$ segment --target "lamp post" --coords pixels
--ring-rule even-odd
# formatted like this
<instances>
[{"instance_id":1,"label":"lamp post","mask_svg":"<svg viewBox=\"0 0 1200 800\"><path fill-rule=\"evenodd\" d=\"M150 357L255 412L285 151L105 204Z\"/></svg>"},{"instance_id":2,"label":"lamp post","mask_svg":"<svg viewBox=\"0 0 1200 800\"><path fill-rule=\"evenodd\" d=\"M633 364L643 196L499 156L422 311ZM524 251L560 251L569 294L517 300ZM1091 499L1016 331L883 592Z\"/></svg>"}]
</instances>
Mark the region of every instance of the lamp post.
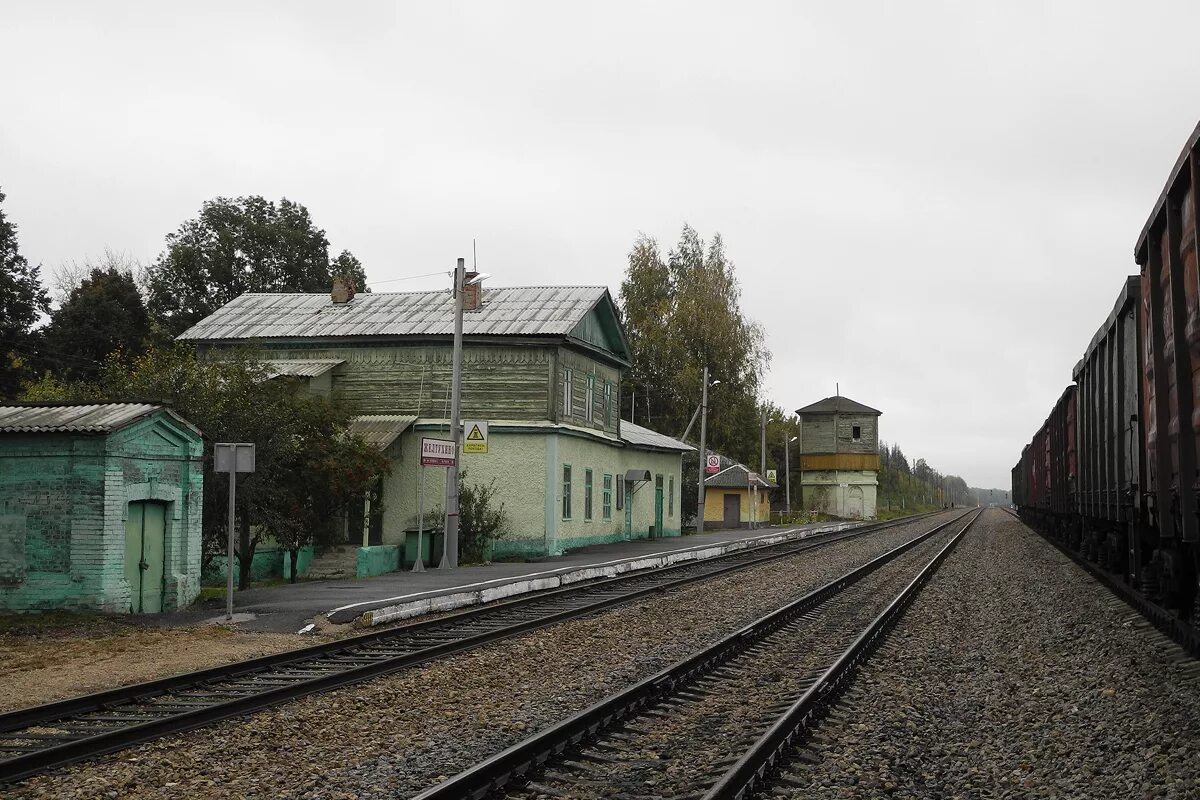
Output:
<instances>
[{"instance_id":1,"label":"lamp post","mask_svg":"<svg viewBox=\"0 0 1200 800\"><path fill-rule=\"evenodd\" d=\"M699 463L696 527L697 534L702 534L704 529L706 458L706 428L708 387L718 385L721 380L715 380L710 383L708 377L708 369L707 365L703 368L702 389L702 395L700 411L701 418Z\"/></svg>"},{"instance_id":2,"label":"lamp post","mask_svg":"<svg viewBox=\"0 0 1200 800\"><path fill-rule=\"evenodd\" d=\"M474 273L468 281L466 275L464 258L458 258L453 275L454 326L452 359L451 417L450 421L451 437L454 443L454 464L446 469L444 546L440 569L455 569L458 564L459 501L459 461L462 435L460 399L461 387L463 322L465 286L477 284L489 276L485 273Z\"/></svg>"},{"instance_id":3,"label":"lamp post","mask_svg":"<svg viewBox=\"0 0 1200 800\"><path fill-rule=\"evenodd\" d=\"M790 515L790 444L798 439L798 435L787 438L785 432L785 512Z\"/></svg>"}]
</instances>

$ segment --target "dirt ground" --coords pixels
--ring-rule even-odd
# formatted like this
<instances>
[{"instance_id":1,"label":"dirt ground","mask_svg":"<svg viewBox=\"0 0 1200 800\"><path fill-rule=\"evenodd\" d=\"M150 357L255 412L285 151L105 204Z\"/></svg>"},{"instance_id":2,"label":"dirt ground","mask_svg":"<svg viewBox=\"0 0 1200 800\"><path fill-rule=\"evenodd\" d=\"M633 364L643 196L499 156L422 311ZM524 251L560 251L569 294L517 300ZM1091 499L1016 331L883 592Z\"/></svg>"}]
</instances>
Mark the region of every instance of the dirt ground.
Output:
<instances>
[{"instance_id":1,"label":"dirt ground","mask_svg":"<svg viewBox=\"0 0 1200 800\"><path fill-rule=\"evenodd\" d=\"M115 616L57 614L0 616L0 681L6 688L0 695L0 712L86 693L315 644L314 639L290 634L247 632L214 625L202 625L174 628L144 627Z\"/></svg>"}]
</instances>

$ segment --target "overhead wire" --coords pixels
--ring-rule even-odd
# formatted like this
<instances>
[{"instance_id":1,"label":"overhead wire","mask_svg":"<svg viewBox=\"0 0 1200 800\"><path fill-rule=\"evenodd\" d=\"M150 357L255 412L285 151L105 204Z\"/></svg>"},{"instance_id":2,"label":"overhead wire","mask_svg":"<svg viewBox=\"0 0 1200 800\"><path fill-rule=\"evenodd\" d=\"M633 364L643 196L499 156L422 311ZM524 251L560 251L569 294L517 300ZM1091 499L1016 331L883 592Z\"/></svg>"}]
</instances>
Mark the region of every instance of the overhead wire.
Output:
<instances>
[{"instance_id":1,"label":"overhead wire","mask_svg":"<svg viewBox=\"0 0 1200 800\"><path fill-rule=\"evenodd\" d=\"M377 281L368 281L366 286L374 286L389 283L416 279L441 275L449 275L453 271L446 270L416 275L405 276Z\"/></svg>"}]
</instances>

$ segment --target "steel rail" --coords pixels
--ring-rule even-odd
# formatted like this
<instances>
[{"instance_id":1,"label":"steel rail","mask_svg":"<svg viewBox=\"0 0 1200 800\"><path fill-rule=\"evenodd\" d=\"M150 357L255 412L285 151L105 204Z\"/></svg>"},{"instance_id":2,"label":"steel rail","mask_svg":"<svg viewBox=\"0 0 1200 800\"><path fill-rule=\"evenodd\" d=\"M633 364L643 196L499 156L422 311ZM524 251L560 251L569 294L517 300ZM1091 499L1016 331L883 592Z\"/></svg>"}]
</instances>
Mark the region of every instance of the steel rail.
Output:
<instances>
[{"instance_id":1,"label":"steel rail","mask_svg":"<svg viewBox=\"0 0 1200 800\"><path fill-rule=\"evenodd\" d=\"M1200 631L1177 614L1151 600L1132 586L1092 562L1062 542L1031 525L1010 509L1002 509L1068 557L1119 598L1143 616L1165 635L1169 637L1192 655L1200 658Z\"/></svg>"},{"instance_id":2,"label":"steel rail","mask_svg":"<svg viewBox=\"0 0 1200 800\"><path fill-rule=\"evenodd\" d=\"M664 670L640 681L586 709L532 736L417 795L413 800L458 800L463 797L479 800L502 788L512 781L528 774L569 748L670 695L696 678L714 670L785 624L810 611L855 582L971 513L967 512L947 521L787 604Z\"/></svg>"},{"instance_id":3,"label":"steel rail","mask_svg":"<svg viewBox=\"0 0 1200 800\"><path fill-rule=\"evenodd\" d=\"M223 719L247 714L307 695L357 683L651 595L721 576L931 516L921 515L740 551L723 556L549 590L420 622L299 649L127 686L0 714L0 784L9 783L75 762L120 750L131 745L208 725ZM402 638L433 638L458 628L503 621L510 613L518 618L487 631L457 636L404 653L387 653L388 642L399 643ZM170 697L189 691L213 696L212 702L197 703L185 696L182 705L171 706ZM300 673L301 677L254 685L254 681L272 679L271 671ZM86 730L57 735L38 732L24 739L22 735L31 728L69 731L82 725ZM169 713L137 719L153 711L155 701L165 700ZM123 723L103 730L85 728L107 718ZM220 686L241 680L250 682L243 693ZM546 613L534 613L536 604L548 606ZM582 601L565 609L555 603Z\"/></svg>"},{"instance_id":4,"label":"steel rail","mask_svg":"<svg viewBox=\"0 0 1200 800\"><path fill-rule=\"evenodd\" d=\"M790 707L777 720L705 794L702 800L745 800L767 781L772 770L816 720L822 710L838 697L850 680L857 666L865 660L896 623L920 590L983 513L981 508L868 626L807 691Z\"/></svg>"}]
</instances>

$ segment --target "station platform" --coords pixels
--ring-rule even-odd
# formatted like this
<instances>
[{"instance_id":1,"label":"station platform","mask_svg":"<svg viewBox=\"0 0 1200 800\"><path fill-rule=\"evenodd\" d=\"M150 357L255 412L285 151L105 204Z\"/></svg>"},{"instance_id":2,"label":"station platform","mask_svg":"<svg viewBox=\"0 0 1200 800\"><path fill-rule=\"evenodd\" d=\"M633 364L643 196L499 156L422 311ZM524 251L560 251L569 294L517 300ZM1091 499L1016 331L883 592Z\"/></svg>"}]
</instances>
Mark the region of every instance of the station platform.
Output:
<instances>
[{"instance_id":1,"label":"station platform","mask_svg":"<svg viewBox=\"0 0 1200 800\"><path fill-rule=\"evenodd\" d=\"M720 530L672 538L626 541L571 550L564 555L531 562L509 562L460 567L454 570L427 569L422 572L400 571L366 579L302 582L235 593L235 609L241 616L240 627L255 630L294 632L321 615L336 624L355 622L369 627L437 611L446 611L592 579L657 568L685 561L711 558L733 551L857 527L861 522L827 522L787 528ZM211 618L212 608L204 612L194 609L183 613L196 619L198 613Z\"/></svg>"}]
</instances>

